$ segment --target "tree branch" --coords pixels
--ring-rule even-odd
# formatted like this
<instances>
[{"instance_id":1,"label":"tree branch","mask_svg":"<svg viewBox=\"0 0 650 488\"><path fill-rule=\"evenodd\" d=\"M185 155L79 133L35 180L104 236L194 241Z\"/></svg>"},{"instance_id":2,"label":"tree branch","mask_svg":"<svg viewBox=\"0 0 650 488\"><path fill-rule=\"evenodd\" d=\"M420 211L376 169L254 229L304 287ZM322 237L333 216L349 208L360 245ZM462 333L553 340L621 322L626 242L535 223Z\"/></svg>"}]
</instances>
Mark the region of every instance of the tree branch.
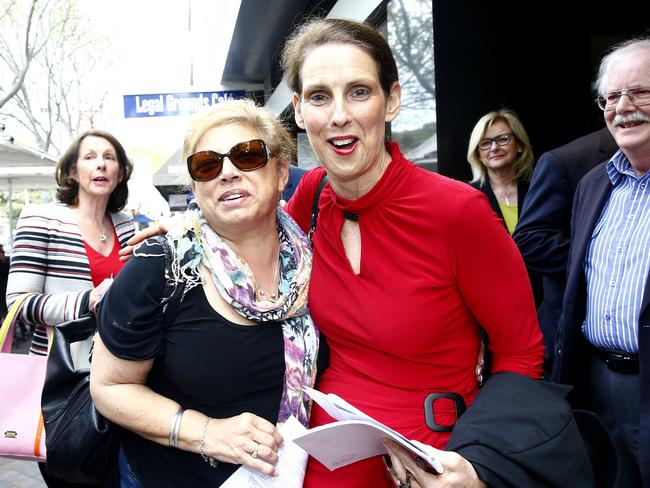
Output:
<instances>
[{"instance_id":1,"label":"tree branch","mask_svg":"<svg viewBox=\"0 0 650 488\"><path fill-rule=\"evenodd\" d=\"M25 36L25 44L24 48L25 60L24 65L18 70L16 70L16 75L12 84L5 94L0 99L0 109L12 98L13 98L23 85L32 57L32 53L30 47L30 34L32 25L32 21L36 4L36 0L32 0L28 15Z\"/></svg>"}]
</instances>

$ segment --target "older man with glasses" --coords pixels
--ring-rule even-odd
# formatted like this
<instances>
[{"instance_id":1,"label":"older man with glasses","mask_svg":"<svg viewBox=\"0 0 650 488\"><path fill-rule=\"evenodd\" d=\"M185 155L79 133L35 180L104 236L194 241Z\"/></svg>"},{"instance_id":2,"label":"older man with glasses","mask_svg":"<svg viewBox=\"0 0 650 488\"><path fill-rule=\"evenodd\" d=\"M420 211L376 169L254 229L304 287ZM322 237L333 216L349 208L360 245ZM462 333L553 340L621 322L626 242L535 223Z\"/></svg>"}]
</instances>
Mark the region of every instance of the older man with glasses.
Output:
<instances>
[{"instance_id":1,"label":"older man with glasses","mask_svg":"<svg viewBox=\"0 0 650 488\"><path fill-rule=\"evenodd\" d=\"M562 304L566 282L571 229L571 219L574 193L581 178L600 163L610 159L619 148L607 126L542 154L536 163L529 187L513 237L528 269L541 275L542 301L538 308L538 318L544 338L545 376L552 372L553 347L562 313Z\"/></svg>"},{"instance_id":2,"label":"older man with glasses","mask_svg":"<svg viewBox=\"0 0 650 488\"><path fill-rule=\"evenodd\" d=\"M590 171L581 181L575 194L567 284L563 304L563 315L556 343L552 380L574 385L573 398L574 406L587 408L599 414L611 432L618 449L619 475L615 487L650 486L650 395L650 223L650 38L631 40L616 46L603 58L595 85L598 92L597 104L603 110L606 123L620 149L609 160Z\"/></svg>"}]
</instances>

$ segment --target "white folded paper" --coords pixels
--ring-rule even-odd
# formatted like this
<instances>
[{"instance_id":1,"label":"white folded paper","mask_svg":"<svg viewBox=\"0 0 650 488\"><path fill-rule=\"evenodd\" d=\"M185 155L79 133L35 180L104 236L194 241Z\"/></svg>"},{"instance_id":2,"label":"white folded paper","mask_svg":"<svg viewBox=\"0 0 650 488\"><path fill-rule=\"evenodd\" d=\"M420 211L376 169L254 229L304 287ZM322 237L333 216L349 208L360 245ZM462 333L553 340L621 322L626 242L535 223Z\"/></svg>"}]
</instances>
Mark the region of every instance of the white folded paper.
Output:
<instances>
[{"instance_id":1,"label":"white folded paper","mask_svg":"<svg viewBox=\"0 0 650 488\"><path fill-rule=\"evenodd\" d=\"M306 392L332 417L338 421L310 429L297 436L292 440L329 469L333 470L373 456L387 454L387 450L381 440L389 438L406 449L437 473L441 473L445 470L435 458L399 433L370 417L335 394L326 394L310 388L306 388Z\"/></svg>"},{"instance_id":2,"label":"white folded paper","mask_svg":"<svg viewBox=\"0 0 650 488\"><path fill-rule=\"evenodd\" d=\"M304 479L308 454L291 440L296 436L308 430L293 416L283 424L278 429L284 440L284 445L278 450L279 460L277 466L279 476L273 477L265 475L246 466L242 466L221 485L222 488L240 488L244 487L251 488L302 488Z\"/></svg>"}]
</instances>

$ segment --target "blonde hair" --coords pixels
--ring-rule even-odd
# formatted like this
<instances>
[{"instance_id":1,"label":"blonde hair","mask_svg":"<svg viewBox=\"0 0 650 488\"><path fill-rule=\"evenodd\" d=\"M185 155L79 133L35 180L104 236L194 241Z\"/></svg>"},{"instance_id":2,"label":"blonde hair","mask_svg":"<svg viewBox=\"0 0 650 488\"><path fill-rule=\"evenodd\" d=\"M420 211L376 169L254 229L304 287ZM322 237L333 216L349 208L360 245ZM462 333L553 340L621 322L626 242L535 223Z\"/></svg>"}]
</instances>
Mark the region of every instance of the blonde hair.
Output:
<instances>
[{"instance_id":1,"label":"blonde hair","mask_svg":"<svg viewBox=\"0 0 650 488\"><path fill-rule=\"evenodd\" d=\"M529 139L524 127L515 112L509 109L500 109L502 110L493 111L481 117L474 127L471 134L467 152L467 159L470 165L473 176L472 183L479 182L482 184L487 180L487 170L480 158L480 154L478 146L486 131L496 122L501 120L508 124L513 134L516 141L522 149L514 163L516 178L518 182L520 180L529 181L532 174L534 157Z\"/></svg>"},{"instance_id":2,"label":"blonde hair","mask_svg":"<svg viewBox=\"0 0 650 488\"><path fill-rule=\"evenodd\" d=\"M292 165L296 159L296 144L284 125L266 108L257 106L252 100L242 99L219 103L199 113L193 118L184 139L182 158L185 162L188 157L196 151L196 146L203 135L210 129L227 125L239 125L247 127L259 133L260 137L266 144L271 155L278 159L278 165L281 159Z\"/></svg>"}]
</instances>

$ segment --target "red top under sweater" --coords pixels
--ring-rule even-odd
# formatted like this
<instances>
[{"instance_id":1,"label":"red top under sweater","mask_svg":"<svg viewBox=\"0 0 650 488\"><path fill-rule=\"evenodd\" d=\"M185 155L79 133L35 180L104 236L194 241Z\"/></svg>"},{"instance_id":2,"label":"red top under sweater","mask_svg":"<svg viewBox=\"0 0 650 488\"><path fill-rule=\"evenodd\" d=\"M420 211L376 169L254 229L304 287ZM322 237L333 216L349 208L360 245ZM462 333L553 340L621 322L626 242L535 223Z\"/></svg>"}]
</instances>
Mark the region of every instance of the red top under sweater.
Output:
<instances>
[{"instance_id":1,"label":"red top under sweater","mask_svg":"<svg viewBox=\"0 0 650 488\"><path fill-rule=\"evenodd\" d=\"M310 289L310 306L313 318L326 337L331 350L330 364L318 383L319 391L336 393L371 416L407 436L443 449L450 434L436 433L425 427L423 401L431 392L458 392L470 403L478 391L475 369L480 341L479 322L488 333L493 354L492 372L508 371L539 377L542 371L543 347L532 295L522 258L510 236L482 193L465 184L425 170L406 160L395 143L387 144L393 160L380 180L370 192L354 202L337 197L329 184L322 190L317 230L314 237L315 250ZM310 458L304 487L392 487L380 456L332 471ZM325 169L319 167L305 174L286 208L303 229L308 230L313 197ZM360 274L355 276L345 254L340 237L344 210L358 214L362 244ZM314 404L310 425L317 426L333 420ZM453 420L452 412L437 411L445 402L436 402L436 422L446 424Z\"/></svg>"},{"instance_id":2,"label":"red top under sweater","mask_svg":"<svg viewBox=\"0 0 650 488\"><path fill-rule=\"evenodd\" d=\"M120 243L115 230L113 228L114 240L113 247L109 255L105 256L98 252L84 240L83 244L87 254L93 286L96 287L106 279L115 277L123 267L125 263L119 260Z\"/></svg>"}]
</instances>

